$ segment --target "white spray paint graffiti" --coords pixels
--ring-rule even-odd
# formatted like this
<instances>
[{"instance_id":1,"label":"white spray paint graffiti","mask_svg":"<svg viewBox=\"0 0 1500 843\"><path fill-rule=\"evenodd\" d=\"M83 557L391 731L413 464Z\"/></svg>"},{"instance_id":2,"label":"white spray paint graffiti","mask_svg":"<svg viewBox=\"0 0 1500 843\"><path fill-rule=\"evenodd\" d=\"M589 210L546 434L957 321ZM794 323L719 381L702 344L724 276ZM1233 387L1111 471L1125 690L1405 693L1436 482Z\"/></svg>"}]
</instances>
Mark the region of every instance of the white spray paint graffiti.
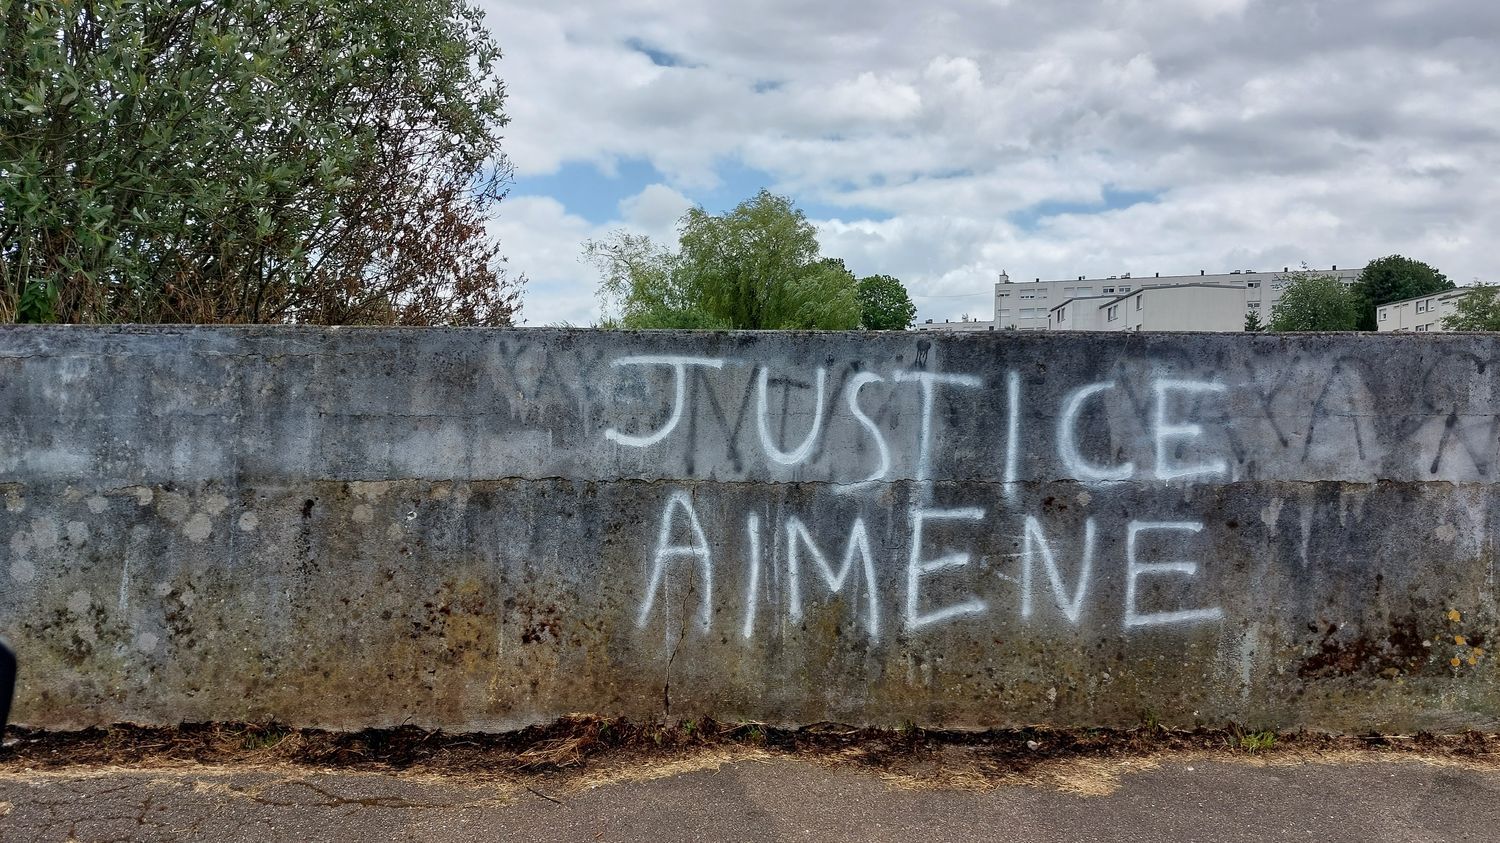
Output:
<instances>
[{"instance_id":1,"label":"white spray paint graffiti","mask_svg":"<svg viewBox=\"0 0 1500 843\"><path fill-rule=\"evenodd\" d=\"M1057 607L1073 625L1079 623L1091 576L1095 541L1095 519L1089 518L1085 523L1084 549L1072 598L1065 599L1066 589L1054 555L1040 522L1036 517L1029 515L1025 518L1021 589L1022 596L1021 616L1028 619L1032 613L1032 573L1038 553L1042 559Z\"/></svg>"},{"instance_id":2,"label":"white spray paint graffiti","mask_svg":"<svg viewBox=\"0 0 1500 843\"><path fill-rule=\"evenodd\" d=\"M770 460L785 466L795 466L805 462L812 453L823 425L824 397L827 375L827 368L818 368L816 375L816 404L811 425L802 443L795 449L789 452L781 450L776 444L769 427L768 391L769 369L762 366L759 375L757 397L757 428L762 446Z\"/></svg>"},{"instance_id":3,"label":"white spray paint graffiti","mask_svg":"<svg viewBox=\"0 0 1500 843\"><path fill-rule=\"evenodd\" d=\"M829 564L827 558L800 519L792 515L786 521L786 539L789 600L788 613L792 622L801 621L802 605L800 585L800 548L805 548L817 568L822 574L830 592L837 594L841 591L851 572L856 554L860 557L868 608L865 620L866 629L872 639L879 638L879 607L874 555L871 549L868 532L863 519L855 518L839 570L835 572Z\"/></svg>"},{"instance_id":4,"label":"white spray paint graffiti","mask_svg":"<svg viewBox=\"0 0 1500 843\"><path fill-rule=\"evenodd\" d=\"M608 439L630 447L643 448L653 445L665 439L676 429L684 414L687 402L687 366L703 366L715 369L723 368L725 362L721 359L670 355L625 356L614 361L612 366L651 366L666 365L672 367L674 376L674 398L671 411L667 421L662 427L652 434L641 436L623 434L612 428L605 431L604 435Z\"/></svg>"},{"instance_id":5,"label":"white spray paint graffiti","mask_svg":"<svg viewBox=\"0 0 1500 843\"><path fill-rule=\"evenodd\" d=\"M1086 460L1079 452L1075 430L1078 418L1089 398L1117 387L1113 382L1102 382L1088 385L1073 391L1064 402L1058 424L1057 440L1060 459L1071 475L1083 482L1121 481L1130 479L1134 473L1134 465L1131 461L1112 467L1094 465Z\"/></svg>"},{"instance_id":6,"label":"white spray paint graffiti","mask_svg":"<svg viewBox=\"0 0 1500 843\"><path fill-rule=\"evenodd\" d=\"M742 636L748 640L754 636L756 609L759 603L761 562L760 523L759 514L751 512L747 517L747 538L749 550L749 580L746 599L746 613Z\"/></svg>"},{"instance_id":7,"label":"white spray paint graffiti","mask_svg":"<svg viewBox=\"0 0 1500 843\"><path fill-rule=\"evenodd\" d=\"M1012 371L1007 374L1007 428L1004 479L1004 495L1008 501L1014 501L1018 491L1018 468L1020 444L1020 424L1019 420L1021 397L1020 373Z\"/></svg>"},{"instance_id":8,"label":"white spray paint graffiti","mask_svg":"<svg viewBox=\"0 0 1500 843\"><path fill-rule=\"evenodd\" d=\"M1213 476L1225 474L1228 465L1222 458L1205 464L1176 466L1169 464L1168 452L1169 442L1174 439L1194 440L1200 437L1204 431L1199 424L1170 424L1167 420L1168 394L1172 391L1191 393L1223 392L1226 387L1222 384L1202 381L1159 379L1152 385L1156 395L1155 410L1155 436L1156 474L1158 479L1167 480L1204 475Z\"/></svg>"},{"instance_id":9,"label":"white spray paint graffiti","mask_svg":"<svg viewBox=\"0 0 1500 843\"><path fill-rule=\"evenodd\" d=\"M814 368L811 386L787 382L781 416L806 418L804 431L790 448L773 431L772 366L755 363L746 389L754 389L755 435L766 469L800 467L857 505L839 536L818 534L831 519L785 514L767 525L758 511L746 514L743 550L717 560L713 548L728 546L712 535L726 519L718 516L707 531L687 490L670 491L663 506L657 540L649 555L637 626L647 626L675 571L685 566L697 575L699 628L708 632L714 621L713 584L716 564L739 564L747 581L740 637L748 642L756 638L759 606L767 598L780 609L773 623L801 624L811 602L837 601L873 643L882 635L882 571L901 575L900 626L909 634L991 612L993 604L973 589L990 564L962 544L996 532L1017 536L1021 553L1006 557L1021 567L1017 577L996 569L996 579L1019 586L1019 618L1028 621L1055 618L1077 628L1084 622L1098 569L1099 522L1092 514L1081 519L1081 543L1066 551L1039 515L1017 513L1022 486L1022 382L1019 372L1008 371L1004 380L1004 454L999 460L1001 509L935 502L939 388L961 398L984 388L984 379L968 374L917 369L854 372L833 388L828 366ZM1077 483L1191 483L1226 476L1227 460L1206 450L1205 430L1186 410L1227 392L1224 383L1155 376L1149 380L1150 414L1142 417L1144 443L1155 463L1147 473L1117 450L1113 465L1082 454L1078 426L1084 413L1123 393L1117 379L1088 383L1066 392L1056 417L1056 460ZM1202 522L1129 520L1124 529L1122 629L1210 623L1224 617L1221 607L1143 608L1138 604L1141 580L1171 576L1187 581L1199 575L1200 565L1185 558L1156 561L1141 556L1140 537L1153 533L1152 548L1175 535L1174 547L1189 547ZM721 358L661 355L621 357L615 367L671 367L673 384L666 422L650 433L630 435L609 427L604 438L628 448L650 448L666 442L695 408L687 367L723 370L730 364ZM870 495L899 475L911 481L895 548L871 540L870 517L892 518L891 508ZM865 441L863 465L829 454L833 425L844 424L843 442ZM915 435L896 447L893 429L908 429L889 402L915 406ZM877 384L887 407L878 415L861 399ZM1058 613L1037 616L1038 591L1045 586ZM764 593L767 552L774 572L772 594ZM842 554L836 568L827 549L842 541ZM825 589L806 590L808 570ZM841 483L826 475L836 471L857 478ZM935 542L931 530L940 523L945 537ZM1090 498L1083 492L1076 497L1085 508ZM1119 441L1108 432L1101 441Z\"/></svg>"},{"instance_id":10,"label":"white spray paint graffiti","mask_svg":"<svg viewBox=\"0 0 1500 843\"><path fill-rule=\"evenodd\" d=\"M979 614L987 608L984 602L975 597L925 613L921 611L921 582L924 577L935 572L965 566L970 563L970 554L966 552L953 552L931 560L923 559L923 528L926 522L932 520L957 519L978 521L984 518L985 512L979 508L939 509L913 508L911 512L911 548L907 571L907 586L905 624L908 630L917 630L927 626L966 615Z\"/></svg>"},{"instance_id":11,"label":"white spray paint graffiti","mask_svg":"<svg viewBox=\"0 0 1500 843\"><path fill-rule=\"evenodd\" d=\"M895 373L895 380L899 382L917 382L921 388L921 410L919 443L916 464L917 468L915 478L919 482L929 480L932 432L932 408L935 396L935 387L941 384L975 388L982 386L983 380L975 376L969 375L904 371Z\"/></svg>"},{"instance_id":12,"label":"white spray paint graffiti","mask_svg":"<svg viewBox=\"0 0 1500 843\"><path fill-rule=\"evenodd\" d=\"M873 373L865 372L854 375L846 387L846 392L849 412L867 431L877 447L879 459L878 466L870 476L861 481L850 484L840 484L835 487L839 492L852 492L884 479L890 471L892 466L891 453L883 433L875 422L859 405L858 396L861 389L867 384L883 382L884 378Z\"/></svg>"},{"instance_id":13,"label":"white spray paint graffiti","mask_svg":"<svg viewBox=\"0 0 1500 843\"><path fill-rule=\"evenodd\" d=\"M697 562L701 576L702 606L699 619L700 625L705 631L710 627L712 619L712 599L713 565L712 552L689 494L684 491L676 491L670 495L664 509L659 535L651 563L646 594L637 621L637 626L644 626L649 619L657 593L662 585L670 564L675 558L690 557ZM688 545L671 545L674 525L674 515L680 509L691 531L692 543Z\"/></svg>"},{"instance_id":14,"label":"white spray paint graffiti","mask_svg":"<svg viewBox=\"0 0 1500 843\"><path fill-rule=\"evenodd\" d=\"M1181 561L1145 563L1137 561L1137 540L1141 533L1151 531L1171 531L1197 533L1203 529L1202 522L1154 522L1130 521L1127 530L1127 570L1124 627L1154 626L1219 620L1223 615L1222 609L1218 607L1147 613L1139 613L1136 600L1139 577L1150 575L1177 574L1191 577L1197 574L1197 562Z\"/></svg>"}]
</instances>

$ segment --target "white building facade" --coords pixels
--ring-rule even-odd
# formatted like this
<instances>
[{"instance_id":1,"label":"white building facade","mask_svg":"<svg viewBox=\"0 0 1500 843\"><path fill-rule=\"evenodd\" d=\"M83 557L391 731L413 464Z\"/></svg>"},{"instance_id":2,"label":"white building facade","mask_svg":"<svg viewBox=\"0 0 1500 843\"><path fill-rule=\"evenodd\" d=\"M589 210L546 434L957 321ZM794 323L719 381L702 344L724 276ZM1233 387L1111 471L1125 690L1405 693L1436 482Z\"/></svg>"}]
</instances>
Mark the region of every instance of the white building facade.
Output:
<instances>
[{"instance_id":1,"label":"white building facade","mask_svg":"<svg viewBox=\"0 0 1500 843\"><path fill-rule=\"evenodd\" d=\"M1105 312L1104 303L1116 300L1120 297L1111 293L1110 295L1095 295L1072 298L1064 301L1051 309L1049 330L1088 331L1108 330L1103 323Z\"/></svg>"},{"instance_id":2,"label":"white building facade","mask_svg":"<svg viewBox=\"0 0 1500 843\"><path fill-rule=\"evenodd\" d=\"M1247 287L1239 285L1197 284L1181 284L1172 286L1145 286L1124 295L1091 297L1072 299L1051 309L1052 330L1116 331L1197 331L1236 332L1244 329Z\"/></svg>"},{"instance_id":3,"label":"white building facade","mask_svg":"<svg viewBox=\"0 0 1500 843\"><path fill-rule=\"evenodd\" d=\"M1050 312L1055 306L1071 299L1118 295L1138 289L1139 284L1127 275L1122 279L1088 279L1023 282L1012 282L1007 274L1002 272L995 288L995 324L998 329L1032 331L1055 329L1051 323Z\"/></svg>"},{"instance_id":4,"label":"white building facade","mask_svg":"<svg viewBox=\"0 0 1500 843\"><path fill-rule=\"evenodd\" d=\"M1114 330L1114 322L1093 325L1092 315L1064 307L1060 320L1054 311L1071 301L1130 295L1142 289L1184 287L1199 291L1205 287L1238 288L1240 296L1195 292L1176 297L1141 299L1141 308L1156 303L1159 315L1152 322L1170 321L1181 324L1216 325L1225 326L1233 322L1233 327L1140 328L1144 330L1242 330L1248 313L1258 313L1261 323L1269 323L1271 311L1295 271L1286 266L1279 272L1236 271L1211 275L1201 272L1197 275L1136 277L1127 274L1105 278L1019 282L1012 282L1004 272L995 287L995 328L1001 330ZM1333 267L1327 270L1309 269L1309 273L1333 276L1348 287L1357 280L1362 270ZM1188 309L1182 318L1168 319L1162 309L1173 301ZM1238 307L1233 319L1219 308Z\"/></svg>"},{"instance_id":5,"label":"white building facade","mask_svg":"<svg viewBox=\"0 0 1500 843\"><path fill-rule=\"evenodd\" d=\"M1398 332L1431 333L1448 331L1443 324L1443 318L1454 313L1458 302L1472 288L1457 288L1377 306L1376 313L1377 332Z\"/></svg>"}]
</instances>

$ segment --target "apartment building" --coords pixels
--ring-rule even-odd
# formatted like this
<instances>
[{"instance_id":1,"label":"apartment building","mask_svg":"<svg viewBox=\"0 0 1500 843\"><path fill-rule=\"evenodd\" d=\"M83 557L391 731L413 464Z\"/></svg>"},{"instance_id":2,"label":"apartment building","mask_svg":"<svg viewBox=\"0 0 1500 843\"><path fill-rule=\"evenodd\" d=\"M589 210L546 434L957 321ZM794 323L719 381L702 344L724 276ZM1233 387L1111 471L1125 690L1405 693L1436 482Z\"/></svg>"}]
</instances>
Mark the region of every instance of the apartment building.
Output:
<instances>
[{"instance_id":1,"label":"apartment building","mask_svg":"<svg viewBox=\"0 0 1500 843\"><path fill-rule=\"evenodd\" d=\"M947 320L937 321L929 319L913 327L919 331L947 331L958 332L991 331L995 330L995 323L990 320L980 320L964 319L953 321Z\"/></svg>"},{"instance_id":2,"label":"apartment building","mask_svg":"<svg viewBox=\"0 0 1500 843\"><path fill-rule=\"evenodd\" d=\"M1049 330L1084 331L1096 331L1107 330L1104 320L1105 312L1104 303L1117 301L1121 297L1113 293L1106 295L1091 295L1068 299L1054 306L1049 313Z\"/></svg>"},{"instance_id":3,"label":"apartment building","mask_svg":"<svg viewBox=\"0 0 1500 843\"><path fill-rule=\"evenodd\" d=\"M1146 287L1203 286L1243 287L1244 294L1234 330L1242 330L1246 313L1258 312L1262 322L1269 322L1270 313L1287 284L1287 276L1297 271L1285 266L1279 273L1239 270L1211 275L1201 272L1197 275L1134 277L1129 273L1105 278L1086 278L1025 282L1014 282L1002 271L995 287L995 328L1003 330L1103 330L1109 327L1062 327L1069 324L1084 324L1090 317L1081 314L1077 323L1065 317L1060 324L1053 316L1054 308L1070 300L1127 295ZM1327 270L1315 269L1308 271L1335 277L1346 285L1353 285L1362 269L1339 269L1336 265ZM1195 293L1182 301L1212 300L1225 307L1233 299ZM1228 324L1229 319L1215 319L1215 324ZM1221 330L1216 328L1197 328L1193 330Z\"/></svg>"},{"instance_id":4,"label":"apartment building","mask_svg":"<svg viewBox=\"0 0 1500 843\"><path fill-rule=\"evenodd\" d=\"M1443 332L1447 330L1443 325L1443 318L1455 312L1457 302L1472 289L1462 287L1398 301L1378 306L1376 310L1377 331L1388 332Z\"/></svg>"},{"instance_id":5,"label":"apartment building","mask_svg":"<svg viewBox=\"0 0 1500 843\"><path fill-rule=\"evenodd\" d=\"M1127 275L1122 279L1086 279L1081 277L1073 281L1056 280L1052 281L1012 282L1007 273L1002 272L995 288L995 324L998 329L1030 331L1052 330L1050 312L1057 304L1076 298L1117 295L1130 292L1139 285Z\"/></svg>"},{"instance_id":6,"label":"apartment building","mask_svg":"<svg viewBox=\"0 0 1500 843\"><path fill-rule=\"evenodd\" d=\"M1072 299L1053 308L1049 316L1052 330L1117 331L1199 331L1234 332L1243 331L1248 287L1241 285L1204 284L1190 283L1170 286L1144 286L1123 295L1085 297Z\"/></svg>"}]
</instances>

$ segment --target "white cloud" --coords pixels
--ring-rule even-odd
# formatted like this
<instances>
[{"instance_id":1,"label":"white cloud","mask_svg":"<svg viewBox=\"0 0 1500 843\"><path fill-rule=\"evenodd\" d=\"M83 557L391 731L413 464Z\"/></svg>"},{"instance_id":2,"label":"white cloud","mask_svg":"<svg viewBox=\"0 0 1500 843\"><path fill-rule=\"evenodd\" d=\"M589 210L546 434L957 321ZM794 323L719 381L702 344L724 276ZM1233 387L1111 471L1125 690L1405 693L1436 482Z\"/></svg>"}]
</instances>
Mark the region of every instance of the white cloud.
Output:
<instances>
[{"instance_id":1,"label":"white cloud","mask_svg":"<svg viewBox=\"0 0 1500 843\"><path fill-rule=\"evenodd\" d=\"M676 190L661 184L651 184L638 194L621 201L619 209L621 217L630 228L652 234L660 239L666 239L675 228L679 220L693 204L692 200Z\"/></svg>"},{"instance_id":2,"label":"white cloud","mask_svg":"<svg viewBox=\"0 0 1500 843\"><path fill-rule=\"evenodd\" d=\"M505 247L510 270L527 275L521 318L529 325L568 324L587 325L596 323L601 316L597 294L598 276L596 270L581 258L585 241L607 237L611 231L624 228L649 235L662 242L673 242L677 222L692 202L666 185L654 184L619 202L619 218L597 226L579 216L569 213L561 203L549 197L525 196L504 200L501 213L489 226Z\"/></svg>"},{"instance_id":3,"label":"white cloud","mask_svg":"<svg viewBox=\"0 0 1500 843\"><path fill-rule=\"evenodd\" d=\"M498 217L490 223L490 230L501 239L511 271L527 276L521 315L524 324L537 325L563 322L586 325L598 319L598 307L592 289L582 282L589 272L580 261L581 243L601 233L581 217L570 215L558 201L545 197L520 197L506 200Z\"/></svg>"},{"instance_id":4,"label":"white cloud","mask_svg":"<svg viewBox=\"0 0 1500 843\"><path fill-rule=\"evenodd\" d=\"M1238 269L1298 264L1349 264L1398 251L1430 261L1462 283L1476 276L1499 281L1491 245L1500 217L1500 6L1475 0L1125 0L1032 2L848 0L696 4L667 0L484 0L505 60L512 123L506 145L522 175L551 172L566 162L651 161L666 179L620 204L620 221L597 227L544 199L509 199L497 224L514 268L534 278L525 311L531 322L592 319L594 272L576 259L580 241L620 224L670 238L672 224L697 193L716 185L725 162L756 168L795 199L843 210L820 222L823 247L859 272L889 272L909 283L926 318L988 309L984 294L989 284L1002 268L1019 277ZM1155 199L1126 208L1031 219L1029 209L1101 203L1107 191L1138 191ZM632 42L677 58L679 66L659 67Z\"/></svg>"}]
</instances>

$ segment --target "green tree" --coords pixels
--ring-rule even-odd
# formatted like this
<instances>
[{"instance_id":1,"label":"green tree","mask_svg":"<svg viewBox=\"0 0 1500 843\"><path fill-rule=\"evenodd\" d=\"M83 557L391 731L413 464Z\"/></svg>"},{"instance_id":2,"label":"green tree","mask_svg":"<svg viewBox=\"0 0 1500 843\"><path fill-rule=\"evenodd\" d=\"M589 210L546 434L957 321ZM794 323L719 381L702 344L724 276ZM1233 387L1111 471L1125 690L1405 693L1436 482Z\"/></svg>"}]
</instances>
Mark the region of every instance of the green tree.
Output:
<instances>
[{"instance_id":1,"label":"green tree","mask_svg":"<svg viewBox=\"0 0 1500 843\"><path fill-rule=\"evenodd\" d=\"M1444 275L1426 263L1398 255L1392 255L1369 262L1353 287L1360 309L1358 330L1376 330L1376 308L1380 305L1454 288L1454 284Z\"/></svg>"},{"instance_id":2,"label":"green tree","mask_svg":"<svg viewBox=\"0 0 1500 843\"><path fill-rule=\"evenodd\" d=\"M1269 327L1270 331L1354 331L1359 316L1358 301L1353 293L1336 277L1305 272L1295 272L1283 277L1287 284L1272 312Z\"/></svg>"},{"instance_id":3,"label":"green tree","mask_svg":"<svg viewBox=\"0 0 1500 843\"><path fill-rule=\"evenodd\" d=\"M1249 332L1262 332L1266 330L1266 326L1261 321L1259 310L1250 310L1246 316L1244 324L1244 331Z\"/></svg>"},{"instance_id":4,"label":"green tree","mask_svg":"<svg viewBox=\"0 0 1500 843\"><path fill-rule=\"evenodd\" d=\"M904 330L912 326L916 313L916 307L912 302L904 285L896 278L884 274L865 277L859 280L857 292L861 308L861 326L870 330Z\"/></svg>"},{"instance_id":5,"label":"green tree","mask_svg":"<svg viewBox=\"0 0 1500 843\"><path fill-rule=\"evenodd\" d=\"M1458 299L1453 313L1443 318L1443 328L1452 331L1500 331L1500 286L1479 286L1471 289Z\"/></svg>"},{"instance_id":6,"label":"green tree","mask_svg":"<svg viewBox=\"0 0 1500 843\"><path fill-rule=\"evenodd\" d=\"M518 305L518 282L507 278L485 221L503 193L509 171L499 145L505 89L494 71L500 56L476 8L461 0L409 3L393 0L8 0L0 5L0 320L507 324Z\"/></svg>"},{"instance_id":7,"label":"green tree","mask_svg":"<svg viewBox=\"0 0 1500 843\"><path fill-rule=\"evenodd\" d=\"M689 209L680 222L678 250L668 250L645 237L618 231L603 240L584 243L584 258L598 267L602 277L600 292L609 322L630 328L848 329L859 326L860 312L856 281L839 260L819 259L816 231L790 200L763 190L725 214L713 215L700 208Z\"/></svg>"},{"instance_id":8,"label":"green tree","mask_svg":"<svg viewBox=\"0 0 1500 843\"><path fill-rule=\"evenodd\" d=\"M731 326L701 308L695 298L696 293L686 274L680 270L681 262L677 254L669 251L646 236L618 230L603 240L584 243L584 258L598 267L602 275L600 294L606 316L600 327L651 328L726 328Z\"/></svg>"}]
</instances>

